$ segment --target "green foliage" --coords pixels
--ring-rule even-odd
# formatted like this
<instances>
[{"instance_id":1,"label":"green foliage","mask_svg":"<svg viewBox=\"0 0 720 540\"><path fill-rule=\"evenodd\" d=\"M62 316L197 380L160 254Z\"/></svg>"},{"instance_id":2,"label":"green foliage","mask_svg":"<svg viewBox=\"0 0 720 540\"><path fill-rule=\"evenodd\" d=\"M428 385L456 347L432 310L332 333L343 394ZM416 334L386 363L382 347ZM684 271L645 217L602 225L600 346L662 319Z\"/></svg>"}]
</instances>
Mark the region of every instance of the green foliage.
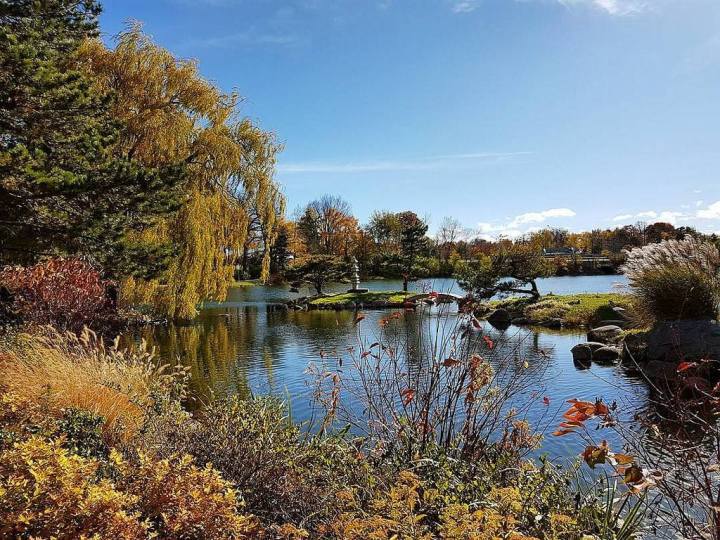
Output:
<instances>
[{"instance_id":1,"label":"green foliage","mask_svg":"<svg viewBox=\"0 0 720 540\"><path fill-rule=\"evenodd\" d=\"M0 223L5 241L1 255L6 261L33 261L43 252L91 254L96 260L109 263L106 268L113 274L154 271L163 257L162 252L147 253L150 263L137 265L146 252L126 245L128 230L145 227L158 216L177 209L180 194L177 188L184 171L175 162L161 168L147 168L128 158L118 158L114 151L119 127L109 111L113 96L96 90L91 79L77 65L77 52L85 39L96 36L99 5L93 0L49 0L41 2L21 0L0 2L0 128L3 134L0 144Z\"/></svg>"},{"instance_id":2,"label":"green foliage","mask_svg":"<svg viewBox=\"0 0 720 540\"><path fill-rule=\"evenodd\" d=\"M286 275L287 279L294 285L298 286L303 283L308 283L314 287L318 295L322 294L322 289L327 283L340 281L346 278L350 272L348 266L341 258L331 255L312 255L295 263L288 271Z\"/></svg>"},{"instance_id":3,"label":"green foliage","mask_svg":"<svg viewBox=\"0 0 720 540\"><path fill-rule=\"evenodd\" d=\"M345 485L356 485L363 482L364 465L356 460L356 449L342 438L303 436L298 425L293 423L284 404L274 398L253 398L245 400L231 398L210 403L200 416L190 419L180 413L159 418L147 433L145 445L160 454L189 453L202 463L210 463L243 494L247 506L255 514L274 522L317 523L333 515L334 508L330 501Z\"/></svg>"},{"instance_id":4,"label":"green foliage","mask_svg":"<svg viewBox=\"0 0 720 540\"><path fill-rule=\"evenodd\" d=\"M314 299L309 303L313 305L343 305L353 303L362 303L385 302L392 304L401 304L412 294L404 291L370 291L363 293L345 293L330 295Z\"/></svg>"},{"instance_id":5,"label":"green foliage","mask_svg":"<svg viewBox=\"0 0 720 540\"><path fill-rule=\"evenodd\" d=\"M429 226L413 212L409 211L398 213L397 218L400 224L401 239L400 240L403 283L403 290L407 290L408 279L413 279L417 258L427 250L428 242L426 235Z\"/></svg>"},{"instance_id":6,"label":"green foliage","mask_svg":"<svg viewBox=\"0 0 720 540\"><path fill-rule=\"evenodd\" d=\"M103 438L102 428L105 421L103 417L85 410L72 408L64 411L63 415L58 422L58 429L66 438L65 446L75 454L86 458L105 459L109 456L109 448Z\"/></svg>"},{"instance_id":7,"label":"green foliage","mask_svg":"<svg viewBox=\"0 0 720 540\"><path fill-rule=\"evenodd\" d=\"M533 321L543 321L555 318L562 319L565 326L571 327L584 326L590 326L604 320L617 320L618 316L612 307L622 307L626 309L631 308L631 296L622 294L607 293L603 294L551 295L543 297L540 301L527 305L522 314Z\"/></svg>"},{"instance_id":8,"label":"green foliage","mask_svg":"<svg viewBox=\"0 0 720 540\"><path fill-rule=\"evenodd\" d=\"M538 299L540 294L537 288L536 279L548 276L553 272L551 266L536 249L530 246L514 246L498 252L492 256L483 256L477 262L462 266L457 273L457 277L459 284L462 288L478 298L487 299L497 296L505 296L515 294L526 294Z\"/></svg>"}]
</instances>

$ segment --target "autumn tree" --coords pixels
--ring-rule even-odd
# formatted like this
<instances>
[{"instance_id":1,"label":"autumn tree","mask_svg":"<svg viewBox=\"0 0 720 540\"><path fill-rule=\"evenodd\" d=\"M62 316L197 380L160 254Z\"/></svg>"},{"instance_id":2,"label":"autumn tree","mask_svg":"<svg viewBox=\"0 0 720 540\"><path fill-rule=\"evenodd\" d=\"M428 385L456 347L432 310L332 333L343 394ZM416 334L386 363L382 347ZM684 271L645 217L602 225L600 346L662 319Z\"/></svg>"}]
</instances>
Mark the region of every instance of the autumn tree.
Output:
<instances>
[{"instance_id":1,"label":"autumn tree","mask_svg":"<svg viewBox=\"0 0 720 540\"><path fill-rule=\"evenodd\" d=\"M182 164L172 158L160 163L142 163L132 153L115 153L121 135L115 117L115 95L108 89L94 86L94 77L79 65L79 54L85 40L98 36L97 19L100 9L97 2L89 0L0 1L0 192L0 254L6 262L30 262L43 254L82 254L102 263L114 275L126 273L155 274L165 266L168 252L157 246L141 246L131 240L132 233L154 223L158 217L175 210L183 200L178 185L185 175Z\"/></svg>"},{"instance_id":2,"label":"autumn tree","mask_svg":"<svg viewBox=\"0 0 720 540\"><path fill-rule=\"evenodd\" d=\"M299 229L303 235L309 251L314 254L331 255L346 257L350 255L358 230L358 222L352 215L350 204L340 197L326 195L308 204L298 222Z\"/></svg>"},{"instance_id":3,"label":"autumn tree","mask_svg":"<svg viewBox=\"0 0 720 540\"><path fill-rule=\"evenodd\" d=\"M374 211L366 228L368 233L383 254L399 253L400 246L402 226L396 213L385 211Z\"/></svg>"},{"instance_id":4,"label":"autumn tree","mask_svg":"<svg viewBox=\"0 0 720 540\"><path fill-rule=\"evenodd\" d=\"M179 211L170 218L138 232L133 239L137 245L171 245L174 256L166 271L156 280L127 279L123 285L123 297L130 303L150 303L161 313L178 318L191 318L202 300L223 300L234 277L233 266L226 256L227 252L240 253L244 245L251 213L260 217L263 241L270 244L274 240L278 214L282 212L284 201L273 179L275 153L279 148L272 136L237 114L238 94L225 94L200 76L195 62L176 59L170 52L158 47L136 25L118 36L115 49L110 50L97 40L87 42L80 53L84 68L95 77L100 90L114 92L113 113L122 126L116 152L148 166L160 167L179 162L183 164L186 176L183 187L186 199ZM269 251L263 261L266 277L269 266Z\"/></svg>"},{"instance_id":5,"label":"autumn tree","mask_svg":"<svg viewBox=\"0 0 720 540\"><path fill-rule=\"evenodd\" d=\"M441 223L437 233L437 244L438 250L441 260L446 260L449 258L456 243L460 239L463 232L462 224L455 218L446 216Z\"/></svg>"}]
</instances>

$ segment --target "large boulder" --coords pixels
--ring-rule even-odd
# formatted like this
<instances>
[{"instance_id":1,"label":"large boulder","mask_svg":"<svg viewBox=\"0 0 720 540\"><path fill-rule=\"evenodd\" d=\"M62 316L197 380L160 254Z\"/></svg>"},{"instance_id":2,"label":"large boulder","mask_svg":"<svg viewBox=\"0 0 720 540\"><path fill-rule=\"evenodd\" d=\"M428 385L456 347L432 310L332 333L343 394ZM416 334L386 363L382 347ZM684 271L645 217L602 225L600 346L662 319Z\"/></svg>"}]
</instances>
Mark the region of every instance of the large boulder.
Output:
<instances>
[{"instance_id":1,"label":"large boulder","mask_svg":"<svg viewBox=\"0 0 720 540\"><path fill-rule=\"evenodd\" d=\"M645 362L648 337L647 333L632 333L625 336L621 344L622 354L622 359L625 361L636 362L638 363Z\"/></svg>"},{"instance_id":2,"label":"large boulder","mask_svg":"<svg viewBox=\"0 0 720 540\"><path fill-rule=\"evenodd\" d=\"M619 306L616 306L612 308L612 309L618 317L618 318L623 320L626 321L630 321L631 319L627 312L628 311L624 308Z\"/></svg>"},{"instance_id":3,"label":"large boulder","mask_svg":"<svg viewBox=\"0 0 720 540\"><path fill-rule=\"evenodd\" d=\"M593 351L591 347L584 343L576 345L571 349L572 356L574 361L579 363L586 364L591 362L593 354Z\"/></svg>"},{"instance_id":4,"label":"large boulder","mask_svg":"<svg viewBox=\"0 0 720 540\"><path fill-rule=\"evenodd\" d=\"M617 361L620 357L620 350L614 347L609 347L607 346L599 348L593 352L592 358L594 362L604 364L613 363Z\"/></svg>"},{"instance_id":5,"label":"large boulder","mask_svg":"<svg viewBox=\"0 0 720 540\"><path fill-rule=\"evenodd\" d=\"M647 337L647 347L645 351L645 355L648 361L674 362L687 361L695 361L703 359L720 360L720 325L717 321L707 320L681 320L659 322L649 333Z\"/></svg>"},{"instance_id":6,"label":"large boulder","mask_svg":"<svg viewBox=\"0 0 720 540\"><path fill-rule=\"evenodd\" d=\"M605 343L613 343L617 342L622 334L622 328L616 325L605 325L593 329L588 332L588 340L591 341Z\"/></svg>"}]
</instances>

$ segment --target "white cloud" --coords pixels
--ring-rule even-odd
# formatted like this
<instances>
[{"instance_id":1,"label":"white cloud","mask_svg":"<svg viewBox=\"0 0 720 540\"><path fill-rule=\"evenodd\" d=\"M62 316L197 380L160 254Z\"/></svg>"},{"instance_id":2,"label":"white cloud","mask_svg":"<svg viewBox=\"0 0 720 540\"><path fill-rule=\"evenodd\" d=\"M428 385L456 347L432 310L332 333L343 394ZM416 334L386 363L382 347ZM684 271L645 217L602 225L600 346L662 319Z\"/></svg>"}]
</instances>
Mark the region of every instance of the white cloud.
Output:
<instances>
[{"instance_id":1,"label":"white cloud","mask_svg":"<svg viewBox=\"0 0 720 540\"><path fill-rule=\"evenodd\" d=\"M554 209L551 209L539 212L532 212L519 215L510 223L514 228L522 224L543 222L550 218L569 217L573 217L577 214L573 210L566 208L558 208Z\"/></svg>"},{"instance_id":2,"label":"white cloud","mask_svg":"<svg viewBox=\"0 0 720 540\"><path fill-rule=\"evenodd\" d=\"M514 239L528 233L541 229L537 226L527 227L522 226L531 223L542 223L552 219L573 217L577 215L573 210L566 208L558 208L535 212L530 212L518 215L510 221L506 223L497 223L481 222L477 224L478 237L488 240L496 239L501 236Z\"/></svg>"},{"instance_id":3,"label":"white cloud","mask_svg":"<svg viewBox=\"0 0 720 540\"><path fill-rule=\"evenodd\" d=\"M617 222L623 222L628 223L634 221L644 221L649 220L655 222L665 222L675 224L677 221L687 219L687 217L683 212L673 211L659 211L650 210L631 214L624 214L618 215L612 218L612 221Z\"/></svg>"},{"instance_id":4,"label":"white cloud","mask_svg":"<svg viewBox=\"0 0 720 540\"><path fill-rule=\"evenodd\" d=\"M455 13L468 13L476 10L479 6L478 0L462 0L460 1L454 1L452 5L452 11Z\"/></svg>"},{"instance_id":5,"label":"white cloud","mask_svg":"<svg viewBox=\"0 0 720 540\"><path fill-rule=\"evenodd\" d=\"M711 219L716 220L720 219L720 201L717 201L706 208L697 211L697 217L703 219Z\"/></svg>"},{"instance_id":6,"label":"white cloud","mask_svg":"<svg viewBox=\"0 0 720 540\"><path fill-rule=\"evenodd\" d=\"M470 153L449 155L441 155L404 161L397 160L341 163L317 161L313 162L279 163L277 167L278 172L287 174L296 173L330 173L337 174L388 171L403 171L426 170L448 167L460 161L494 161L531 154L531 152L489 152Z\"/></svg>"}]
</instances>

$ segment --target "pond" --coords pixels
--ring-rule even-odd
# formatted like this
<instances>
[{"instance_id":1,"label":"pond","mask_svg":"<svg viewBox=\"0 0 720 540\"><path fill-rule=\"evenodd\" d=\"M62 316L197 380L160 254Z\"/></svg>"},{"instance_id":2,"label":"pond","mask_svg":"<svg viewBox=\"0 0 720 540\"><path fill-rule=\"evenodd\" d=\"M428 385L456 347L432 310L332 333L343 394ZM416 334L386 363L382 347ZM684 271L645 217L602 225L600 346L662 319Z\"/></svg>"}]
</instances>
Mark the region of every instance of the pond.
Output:
<instances>
[{"instance_id":1,"label":"pond","mask_svg":"<svg viewBox=\"0 0 720 540\"><path fill-rule=\"evenodd\" d=\"M144 339L155 348L161 362L172 364L181 362L191 369L191 393L196 397L195 406L214 395L239 394L273 394L290 400L294 420L303 421L313 414L312 377L307 372L310 362L331 370L336 368L340 359L349 360L348 348L357 345L359 339L372 340L379 331L381 318L388 316L388 311L367 311L361 325L354 325L355 313L348 311L289 311L268 309L268 305L299 296L289 292L287 287L254 287L232 288L226 302L206 305L196 320L191 323L147 327L124 338L125 343ZM483 322L483 333L495 342L494 362L520 357L536 379L537 405L529 410L528 419L534 426L554 428L558 423L557 414L567 408L565 400L575 398L591 400L601 396L606 402L619 401L631 413L644 406L647 391L644 382L620 367L592 365L589 369L580 369L574 365L570 350L576 344L586 340L584 331L559 331L511 326L503 331ZM550 277L539 282L540 292L562 294L588 292L612 292L626 283L623 276ZM398 331L413 336L428 330L419 328L423 318L446 318L448 328L458 316L454 307L421 308L417 313L404 313ZM578 442L571 437L547 437L541 450L554 457L578 455ZM419 291L429 289L446 292L460 292L454 280L438 279L412 283L411 288ZM397 290L402 288L401 282L393 280L373 280L362 284L372 290ZM327 291L345 291L347 284L329 286ZM541 399L546 396L550 398L549 407Z\"/></svg>"}]
</instances>

